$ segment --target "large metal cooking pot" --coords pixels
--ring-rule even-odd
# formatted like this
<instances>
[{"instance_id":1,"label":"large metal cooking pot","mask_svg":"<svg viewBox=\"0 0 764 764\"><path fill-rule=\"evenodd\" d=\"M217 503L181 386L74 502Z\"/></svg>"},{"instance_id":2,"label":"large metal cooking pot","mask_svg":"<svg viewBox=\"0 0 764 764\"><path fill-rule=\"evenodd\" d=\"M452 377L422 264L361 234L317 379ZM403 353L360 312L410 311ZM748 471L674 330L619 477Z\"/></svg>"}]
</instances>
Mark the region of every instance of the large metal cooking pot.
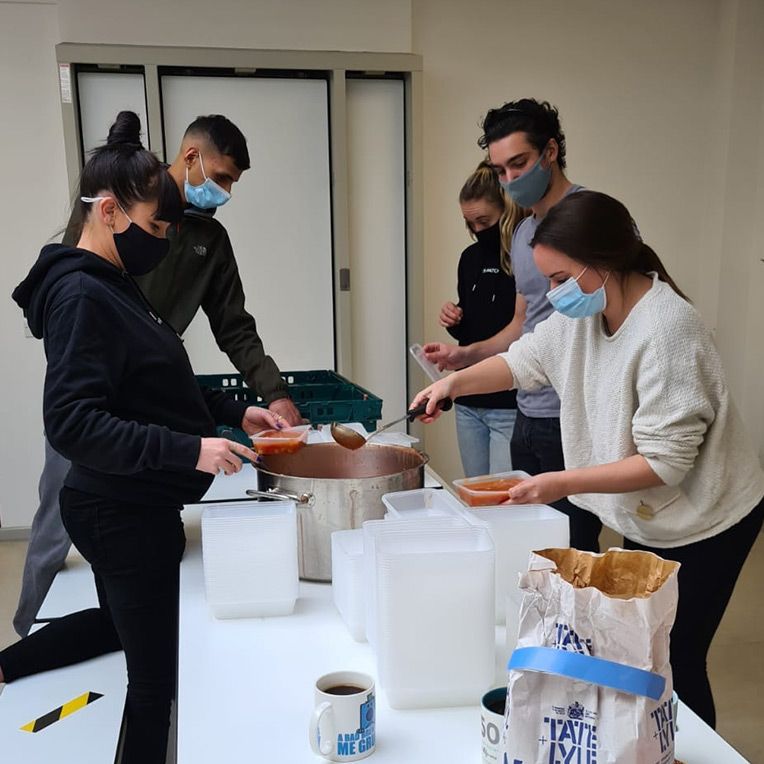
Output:
<instances>
[{"instance_id":1,"label":"large metal cooking pot","mask_svg":"<svg viewBox=\"0 0 764 764\"><path fill-rule=\"evenodd\" d=\"M365 520L382 519L385 510L381 498L385 493L424 487L424 465L429 461L428 455L408 447L369 444L353 452L334 443L306 445L294 454L267 455L257 468L259 475L259 491L247 491L252 496L295 499L298 509L298 550L300 578L321 581L331 581L331 532L339 530L359 528Z\"/></svg>"}]
</instances>

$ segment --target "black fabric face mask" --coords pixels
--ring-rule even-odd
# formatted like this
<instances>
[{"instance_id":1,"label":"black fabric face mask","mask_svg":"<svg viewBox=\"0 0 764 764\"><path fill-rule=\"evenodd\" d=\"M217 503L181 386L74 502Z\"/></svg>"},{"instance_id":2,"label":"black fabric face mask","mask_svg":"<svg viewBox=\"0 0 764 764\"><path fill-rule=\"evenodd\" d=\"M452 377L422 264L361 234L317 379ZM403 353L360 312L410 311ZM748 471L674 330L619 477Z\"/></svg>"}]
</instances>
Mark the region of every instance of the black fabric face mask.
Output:
<instances>
[{"instance_id":1,"label":"black fabric face mask","mask_svg":"<svg viewBox=\"0 0 764 764\"><path fill-rule=\"evenodd\" d=\"M499 253L501 244L500 222L498 222L488 228L474 233L481 248L485 252L492 255Z\"/></svg>"},{"instance_id":2,"label":"black fabric face mask","mask_svg":"<svg viewBox=\"0 0 764 764\"><path fill-rule=\"evenodd\" d=\"M125 271L132 276L141 276L148 273L158 266L167 255L169 250L169 241L165 238L160 238L149 233L131 221L127 229L123 232L113 234L116 248Z\"/></svg>"}]
</instances>

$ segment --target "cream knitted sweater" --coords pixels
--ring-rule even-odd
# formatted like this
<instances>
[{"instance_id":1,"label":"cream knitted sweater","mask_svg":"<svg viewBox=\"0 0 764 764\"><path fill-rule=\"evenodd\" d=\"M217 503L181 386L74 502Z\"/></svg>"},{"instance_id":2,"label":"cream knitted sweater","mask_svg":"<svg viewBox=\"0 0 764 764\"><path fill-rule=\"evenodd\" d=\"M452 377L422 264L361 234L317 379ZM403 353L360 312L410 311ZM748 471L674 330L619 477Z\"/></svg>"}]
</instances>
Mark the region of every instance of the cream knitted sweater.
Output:
<instances>
[{"instance_id":1,"label":"cream knitted sweater","mask_svg":"<svg viewBox=\"0 0 764 764\"><path fill-rule=\"evenodd\" d=\"M503 356L513 374L517 388L532 390L551 383L560 397L562 442L567 469L610 463L640 453L666 485L633 493L615 494L580 494L569 497L573 504L594 512L605 524L637 543L662 548L686 545L719 534L745 517L764 496L764 475L756 453L730 397L718 352L697 311L653 274L653 284L614 335L606 335L601 316L574 320L555 313L513 344Z\"/></svg>"}]
</instances>

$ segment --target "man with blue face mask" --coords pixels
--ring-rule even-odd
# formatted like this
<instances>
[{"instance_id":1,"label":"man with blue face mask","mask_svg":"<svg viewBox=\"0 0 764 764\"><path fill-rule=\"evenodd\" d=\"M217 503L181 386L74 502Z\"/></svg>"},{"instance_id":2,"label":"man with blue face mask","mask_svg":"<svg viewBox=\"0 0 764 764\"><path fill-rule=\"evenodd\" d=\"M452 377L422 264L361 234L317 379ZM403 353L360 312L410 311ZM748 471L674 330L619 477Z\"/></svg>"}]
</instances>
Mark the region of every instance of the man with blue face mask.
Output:
<instances>
[{"instance_id":1,"label":"man with blue face mask","mask_svg":"<svg viewBox=\"0 0 764 764\"><path fill-rule=\"evenodd\" d=\"M274 360L266 353L258 333L255 319L245 310L245 297L236 261L227 231L213 216L216 208L230 201L233 186L251 165L246 140L236 125L222 115L199 116L186 130L178 154L168 169L186 205L184 218L170 238L168 255L150 272L134 273L143 293L159 315L182 336L200 308L205 312L217 344L226 354L250 387L260 394L271 411L291 425L302 423L301 415L289 397L287 387ZM13 623L19 636L26 636L58 571L62 568L71 543L61 521L58 497L70 465L68 461L54 451L46 441L44 466L39 485L40 504L34 517L22 580L22 590ZM81 228L77 205L64 236L63 244L75 244Z\"/></svg>"},{"instance_id":2,"label":"man with blue face mask","mask_svg":"<svg viewBox=\"0 0 764 764\"><path fill-rule=\"evenodd\" d=\"M488 111L483 123L484 133L478 141L479 146L488 151L489 159L505 192L519 205L533 212L519 224L513 234L510 256L517 289L515 315L511 323L490 339L463 347L442 343L432 343L424 347L428 359L444 368L459 369L506 350L510 344L552 314L554 307L546 295L550 290L549 280L535 266L531 242L538 226L551 208L567 195L581 189L566 178L566 145L557 110L548 103L530 99L520 99ZM531 391L518 391L518 415L511 443L512 467L533 474L565 469L560 432L560 400L552 387ZM565 498L553 504L570 517L571 547L586 551L599 551L598 538L602 525L595 515L574 506Z\"/></svg>"},{"instance_id":3,"label":"man with blue face mask","mask_svg":"<svg viewBox=\"0 0 764 764\"><path fill-rule=\"evenodd\" d=\"M288 396L287 387L274 360L265 352L254 319L245 309L245 297L231 243L226 230L213 216L215 209L229 202L233 186L251 165L245 137L235 124L222 115L199 116L186 130L178 153L168 170L189 206L180 227L171 241L169 255L155 270L138 280L143 291L168 322L182 335L200 308L205 312L217 344L241 373L248 385L262 396L270 409L293 425L301 423L301 416Z\"/></svg>"}]
</instances>

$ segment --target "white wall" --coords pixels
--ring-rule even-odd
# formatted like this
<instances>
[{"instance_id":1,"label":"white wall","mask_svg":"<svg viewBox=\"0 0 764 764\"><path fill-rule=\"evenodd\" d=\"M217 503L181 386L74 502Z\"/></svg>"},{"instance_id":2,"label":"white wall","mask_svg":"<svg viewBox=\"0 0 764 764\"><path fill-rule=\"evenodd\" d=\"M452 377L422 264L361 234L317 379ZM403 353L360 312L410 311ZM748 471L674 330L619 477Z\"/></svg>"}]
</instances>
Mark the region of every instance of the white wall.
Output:
<instances>
[{"instance_id":1,"label":"white wall","mask_svg":"<svg viewBox=\"0 0 764 764\"><path fill-rule=\"evenodd\" d=\"M22 312L10 298L11 291L27 273L41 246L66 222L67 188L54 45L58 40L57 9L52 5L0 3L0 146L3 181L0 196L3 236L2 267L0 271L0 343L2 350L2 370L0 380L0 420L2 427L0 446L0 518L3 526L29 525L36 503L36 490L43 457L43 432L41 406L44 365L42 342L25 337Z\"/></svg>"},{"instance_id":2,"label":"white wall","mask_svg":"<svg viewBox=\"0 0 764 764\"><path fill-rule=\"evenodd\" d=\"M349 80L347 84L348 186L349 207L353 381L383 399L381 424L402 417L408 403L406 392L406 292L402 287L405 283L405 219L404 90L401 80ZM402 424L393 429L406 430Z\"/></svg>"},{"instance_id":3,"label":"white wall","mask_svg":"<svg viewBox=\"0 0 764 764\"><path fill-rule=\"evenodd\" d=\"M568 146L569 178L620 198L632 211L646 240L651 244L718 334L718 342L728 368L731 387L758 441L764 448L764 413L761 402L762 357L761 344L762 310L755 316L747 290L759 297L763 279L761 210L762 194L761 144L764 85L762 2L755 0L681 0L632 3L622 0L539 0L535 2L480 0L414 0L413 51L424 57L425 320L428 340L449 340L436 323L440 304L455 295L456 265L461 249L469 244L455 199L462 182L480 159L478 124L488 108L526 95L548 100L559 107ZM426 445L436 468L449 478L461 473L452 417L444 417L427 431Z\"/></svg>"},{"instance_id":4,"label":"white wall","mask_svg":"<svg viewBox=\"0 0 764 764\"><path fill-rule=\"evenodd\" d=\"M61 40L69 42L283 49L371 51L378 52L409 52L411 43L411 0L221 0L215 3L204 0L118 0L59 0L61 32Z\"/></svg>"}]
</instances>

